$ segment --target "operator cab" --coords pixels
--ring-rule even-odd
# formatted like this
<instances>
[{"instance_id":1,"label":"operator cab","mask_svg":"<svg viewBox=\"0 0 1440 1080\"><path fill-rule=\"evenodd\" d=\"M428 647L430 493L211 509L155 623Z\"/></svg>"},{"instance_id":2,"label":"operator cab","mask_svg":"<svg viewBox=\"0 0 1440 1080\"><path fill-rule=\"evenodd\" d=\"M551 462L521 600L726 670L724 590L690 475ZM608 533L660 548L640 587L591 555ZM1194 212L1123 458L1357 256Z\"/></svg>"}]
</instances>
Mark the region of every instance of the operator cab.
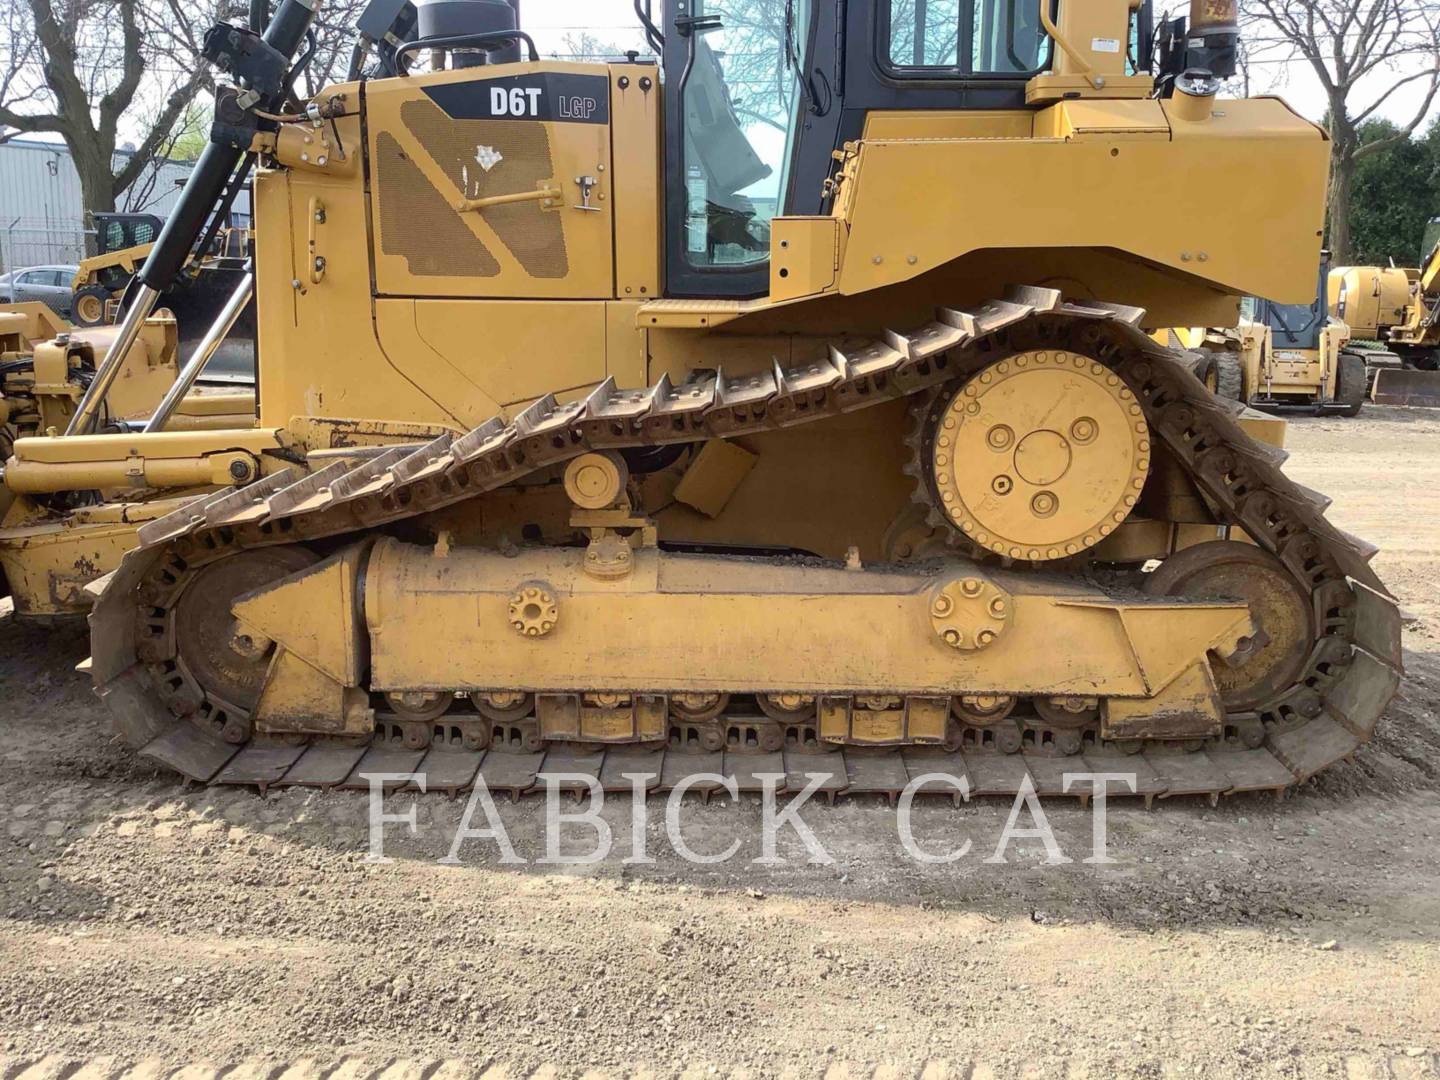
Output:
<instances>
[{"instance_id":1,"label":"operator cab","mask_svg":"<svg viewBox=\"0 0 1440 1080\"><path fill-rule=\"evenodd\" d=\"M1315 351L1321 348L1321 334L1329 319L1326 301L1326 292L1329 267L1329 252L1322 252L1316 296L1310 304L1281 304L1265 299L1246 297L1241 301L1241 317L1249 321L1267 326L1271 331L1272 347L1277 350Z\"/></svg>"},{"instance_id":2,"label":"operator cab","mask_svg":"<svg viewBox=\"0 0 1440 1080\"><path fill-rule=\"evenodd\" d=\"M667 293L677 296L754 297L767 293L771 220L779 215L826 213L824 190L834 166L833 151L862 136L867 115L876 110L1024 109L1026 81L1049 66L1052 45L1032 0L890 0L842 5L824 0L694 0L667 5L663 28L650 24L650 41L660 50L665 72L666 114L683 122L666 127Z\"/></svg>"},{"instance_id":3,"label":"operator cab","mask_svg":"<svg viewBox=\"0 0 1440 1080\"><path fill-rule=\"evenodd\" d=\"M103 255L153 242L159 234L164 223L155 215L139 213L115 213L97 212L92 215L95 227L96 255Z\"/></svg>"}]
</instances>

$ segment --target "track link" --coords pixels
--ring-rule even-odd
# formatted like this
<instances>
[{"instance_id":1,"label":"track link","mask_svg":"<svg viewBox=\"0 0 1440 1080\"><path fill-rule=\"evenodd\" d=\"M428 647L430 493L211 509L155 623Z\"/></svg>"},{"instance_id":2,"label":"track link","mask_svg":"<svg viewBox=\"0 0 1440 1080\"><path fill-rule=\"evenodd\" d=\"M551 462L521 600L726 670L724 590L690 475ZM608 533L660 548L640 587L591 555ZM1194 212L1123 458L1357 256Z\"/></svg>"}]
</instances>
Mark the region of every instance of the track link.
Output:
<instances>
[{"instance_id":1,"label":"track link","mask_svg":"<svg viewBox=\"0 0 1440 1080\"><path fill-rule=\"evenodd\" d=\"M827 794L895 794L922 772L965 777L976 794L1013 794L1027 778L1041 794L1062 794L1064 772L1132 772L1143 797L1288 789L1367 742L1402 676L1399 611L1369 565L1375 549L1328 524L1326 498L1287 479L1280 470L1286 454L1250 439L1236 421L1242 407L1208 393L1180 354L1160 347L1139 330L1143 311L1115 305L1066 303L1053 289L1021 288L975 309L941 309L932 323L855 348L832 348L827 361L733 378L718 370L676 386L666 377L644 390L621 390L609 379L580 401L563 405L547 394L509 422L495 417L460 437L446 435L423 446L386 449L352 468L340 462L303 476L288 468L244 488L200 497L140 530L138 547L101 583L92 621L92 677L126 741L144 755L197 782L368 787L365 772L424 773L429 790L463 791L481 777L491 789L518 795L536 789L543 772L586 772L610 790L631 790L624 773L650 772L659 791L698 771L734 777L741 790L759 790L758 774L780 771L800 790L808 772L828 773ZM1073 350L1112 369L1135 392L1151 428L1196 482L1221 521L1242 528L1293 575L1313 601L1317 634L1301 677L1254 712L1230 716L1225 735L1200 749L1148 743L1138 755L1088 738L1070 755L1031 749L1004 755L977 743L953 752L914 748L819 753L803 744L768 753L717 751L701 754L623 745L605 750L521 740L514 750L407 746L383 720L372 742L241 743L233 740L238 709L203 692L177 660L173 622L174 602L198 570L239 550L362 534L502 487L584 452L760 433L931 391L1025 348ZM1237 732L1264 730L1261 745Z\"/></svg>"}]
</instances>

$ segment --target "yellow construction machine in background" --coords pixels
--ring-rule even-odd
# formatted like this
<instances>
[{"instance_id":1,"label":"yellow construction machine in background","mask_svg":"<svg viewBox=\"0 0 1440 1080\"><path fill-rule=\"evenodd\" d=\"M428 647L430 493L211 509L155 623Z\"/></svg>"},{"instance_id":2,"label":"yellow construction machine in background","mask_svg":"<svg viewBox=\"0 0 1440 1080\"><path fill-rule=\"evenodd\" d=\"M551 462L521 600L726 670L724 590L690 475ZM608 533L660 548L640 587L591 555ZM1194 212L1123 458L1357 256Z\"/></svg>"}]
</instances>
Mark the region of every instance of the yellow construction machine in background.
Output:
<instances>
[{"instance_id":1,"label":"yellow construction machine in background","mask_svg":"<svg viewBox=\"0 0 1440 1080\"><path fill-rule=\"evenodd\" d=\"M16 613L30 618L85 614L91 603L83 588L133 546L137 525L174 509L173 498L148 499L136 505L104 505L106 495L123 499L127 490L152 487L118 436L144 424L177 380L177 324L168 311L149 318L115 374L99 429L115 455L108 470L90 465L72 471L69 483L57 487L49 477L37 487L29 480L35 464L8 463L0 493L0 578ZM118 335L114 327L72 328L41 303L0 306L0 451L9 460L16 440L64 432ZM254 423L254 389L203 385L176 404L171 430L235 429ZM170 478L166 487L225 484L230 477L198 476L193 472Z\"/></svg>"},{"instance_id":2,"label":"yellow construction machine in background","mask_svg":"<svg viewBox=\"0 0 1440 1080\"><path fill-rule=\"evenodd\" d=\"M228 224L229 203L214 214L212 224L198 241L177 279L160 300L159 306L171 311L179 325L181 353L190 354L200 343L246 274L251 238L249 229ZM72 320L84 329L113 323L164 224L152 214L102 213L93 215L96 228L96 253L81 261L73 280ZM255 323L253 303L243 309L207 368L207 380L253 384ZM236 183L232 190L237 193L243 185Z\"/></svg>"},{"instance_id":3,"label":"yellow construction machine in background","mask_svg":"<svg viewBox=\"0 0 1440 1080\"><path fill-rule=\"evenodd\" d=\"M1440 242L1432 245L1419 268L1339 266L1330 272L1328 293L1331 313L1349 325L1353 336L1399 357L1406 370L1385 371L1374 389L1377 403L1440 407Z\"/></svg>"},{"instance_id":4,"label":"yellow construction machine in background","mask_svg":"<svg viewBox=\"0 0 1440 1080\"><path fill-rule=\"evenodd\" d=\"M1195 372L1213 393L1267 411L1299 411L1357 416L1380 368L1401 363L1396 357L1382 350L1352 348L1350 328L1325 309L1324 291L1328 275L1327 257L1322 253L1317 291L1310 304L1284 304L1248 295L1241 301L1239 324L1233 327L1179 328L1155 336L1157 340L1193 351Z\"/></svg>"}]
</instances>

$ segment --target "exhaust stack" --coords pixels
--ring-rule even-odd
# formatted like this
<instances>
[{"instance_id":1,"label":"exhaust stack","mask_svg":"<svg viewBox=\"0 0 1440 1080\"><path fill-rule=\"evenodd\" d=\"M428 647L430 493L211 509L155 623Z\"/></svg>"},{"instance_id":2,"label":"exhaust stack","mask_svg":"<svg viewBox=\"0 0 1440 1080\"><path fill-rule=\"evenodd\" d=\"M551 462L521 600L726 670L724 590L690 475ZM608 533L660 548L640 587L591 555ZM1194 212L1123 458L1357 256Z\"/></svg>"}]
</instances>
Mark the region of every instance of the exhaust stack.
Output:
<instances>
[{"instance_id":1,"label":"exhaust stack","mask_svg":"<svg viewBox=\"0 0 1440 1080\"><path fill-rule=\"evenodd\" d=\"M1236 72L1239 35L1238 16L1238 0L1191 0L1190 17L1187 39L1188 67L1207 69L1212 76L1221 79L1232 77Z\"/></svg>"},{"instance_id":2,"label":"exhaust stack","mask_svg":"<svg viewBox=\"0 0 1440 1080\"><path fill-rule=\"evenodd\" d=\"M417 6L417 40L500 33L519 29L519 0L435 0ZM516 62L521 59L521 43L518 38L500 44L450 47L451 64L455 69Z\"/></svg>"}]
</instances>

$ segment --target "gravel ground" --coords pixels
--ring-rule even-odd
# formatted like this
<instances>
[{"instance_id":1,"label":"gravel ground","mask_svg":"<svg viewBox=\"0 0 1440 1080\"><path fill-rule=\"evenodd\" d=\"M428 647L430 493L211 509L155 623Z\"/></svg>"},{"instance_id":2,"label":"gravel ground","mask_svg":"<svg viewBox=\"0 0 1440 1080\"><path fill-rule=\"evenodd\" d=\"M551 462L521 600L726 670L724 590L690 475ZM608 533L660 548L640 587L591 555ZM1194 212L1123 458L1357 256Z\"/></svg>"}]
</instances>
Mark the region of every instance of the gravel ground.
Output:
<instances>
[{"instance_id":1,"label":"gravel ground","mask_svg":"<svg viewBox=\"0 0 1440 1080\"><path fill-rule=\"evenodd\" d=\"M64 1080L94 1055L149 1063L351 1061L342 1075L440 1076L444 1058L526 1074L857 1074L885 1064L888 1075L1434 1075L1440 1043L1440 875L1435 855L1440 828L1440 598L1437 593L1440 413L1368 407L1360 419L1294 419L1290 473L1335 498L1334 520L1383 546L1376 563L1407 611L1407 681L1374 743L1280 802L1265 796L1110 807L1110 865L1089 864L1092 816L1066 801L1045 808L1069 863L1050 867L1039 840L1016 841L1005 864L988 863L1010 810L1009 800L918 807L915 833L928 847L973 840L972 853L951 865L920 865L903 854L893 810L875 800L807 807L802 814L835 862L813 866L793 833L781 844L782 865L757 865L759 804L683 806L684 838L709 853L741 839L734 859L701 867L679 859L666 840L661 801L650 803L649 865L630 864L630 803L613 799L602 815L620 839L612 856L592 865L545 865L544 803L532 799L497 809L523 864L502 865L491 841L469 841L459 866L439 865L465 804L440 797L391 796L387 810L417 809L417 834L391 826L383 866L366 863L366 796L290 789L270 795L191 788L131 758L112 742L102 710L72 666L88 652L83 628L0 624L0 1080L42 1074ZM583 852L593 833L567 824L562 851Z\"/></svg>"}]
</instances>

